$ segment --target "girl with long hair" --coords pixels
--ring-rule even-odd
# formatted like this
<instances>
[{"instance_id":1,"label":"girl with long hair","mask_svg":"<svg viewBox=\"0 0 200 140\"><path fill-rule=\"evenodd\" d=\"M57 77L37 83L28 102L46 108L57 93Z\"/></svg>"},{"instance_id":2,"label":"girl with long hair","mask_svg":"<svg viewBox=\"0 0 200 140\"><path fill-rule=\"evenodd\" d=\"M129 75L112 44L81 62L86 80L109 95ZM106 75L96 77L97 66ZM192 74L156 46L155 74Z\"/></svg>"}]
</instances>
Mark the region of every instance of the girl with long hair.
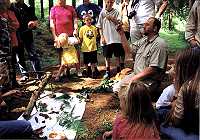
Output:
<instances>
[{"instance_id":1,"label":"girl with long hair","mask_svg":"<svg viewBox=\"0 0 200 140\"><path fill-rule=\"evenodd\" d=\"M116 118L113 126L113 130L110 132L105 132L103 136L104 139L110 135L112 135L112 140L121 139L131 140L136 139L160 139L159 134L159 133L156 127L155 122L156 119L155 114L149 94L149 90L148 89L142 82L138 81L136 82L132 82L129 86L127 90L119 96L121 96L125 98L120 98L120 104L122 111L122 113L118 114Z\"/></svg>"},{"instance_id":2,"label":"girl with long hair","mask_svg":"<svg viewBox=\"0 0 200 140\"><path fill-rule=\"evenodd\" d=\"M169 111L169 113L167 113L165 123L161 125L161 131L162 133L170 138L175 139L198 139L199 127L199 108L200 80L199 79L200 75L200 49L199 47L196 47L192 48L187 48L179 53L177 57L175 70L176 74L175 81L175 86L177 99L172 103L172 107Z\"/></svg>"}]
</instances>

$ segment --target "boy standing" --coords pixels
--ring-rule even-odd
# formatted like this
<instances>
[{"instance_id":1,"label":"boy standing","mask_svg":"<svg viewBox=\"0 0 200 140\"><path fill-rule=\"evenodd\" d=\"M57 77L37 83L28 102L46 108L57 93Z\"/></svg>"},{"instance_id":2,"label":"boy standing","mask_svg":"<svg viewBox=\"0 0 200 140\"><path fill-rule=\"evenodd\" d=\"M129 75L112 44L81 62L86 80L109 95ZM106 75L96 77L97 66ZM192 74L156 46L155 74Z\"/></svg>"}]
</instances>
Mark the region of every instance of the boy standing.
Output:
<instances>
[{"instance_id":1,"label":"boy standing","mask_svg":"<svg viewBox=\"0 0 200 140\"><path fill-rule=\"evenodd\" d=\"M84 64L86 69L83 71L83 75L85 75L87 77L93 76L91 77L93 78L97 78L99 75L100 74L97 68L97 47L96 42L97 32L97 28L93 25L92 24L92 18L91 16L87 14L88 15L83 16L83 18L85 25L80 28L79 35L80 40L82 43L81 50L83 53L83 58ZM92 67L92 72L88 65L90 62ZM90 74L92 73L92 75Z\"/></svg>"},{"instance_id":2,"label":"boy standing","mask_svg":"<svg viewBox=\"0 0 200 140\"><path fill-rule=\"evenodd\" d=\"M104 76L104 78L110 78L110 58L112 58L112 54L114 53L114 55L116 58L117 72L120 72L121 68L120 67L120 55L121 57L124 53L124 50L121 43L121 39L119 34L117 30L117 25L119 24L119 20L117 19L120 19L119 13L116 9L112 8L113 4L114 4L114 0L105 0L106 8L102 10L99 16L99 20L98 21L97 26L99 29L100 34L101 38L101 44L103 47L103 54L105 58L106 68L106 73Z\"/></svg>"}]
</instances>

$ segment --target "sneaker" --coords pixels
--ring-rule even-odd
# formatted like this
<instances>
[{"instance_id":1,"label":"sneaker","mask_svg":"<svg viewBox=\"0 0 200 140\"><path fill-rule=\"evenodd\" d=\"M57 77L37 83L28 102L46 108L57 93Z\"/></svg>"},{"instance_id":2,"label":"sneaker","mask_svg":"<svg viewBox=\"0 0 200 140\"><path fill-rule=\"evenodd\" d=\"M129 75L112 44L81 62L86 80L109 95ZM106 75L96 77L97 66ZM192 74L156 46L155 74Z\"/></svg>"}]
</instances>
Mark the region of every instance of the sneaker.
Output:
<instances>
[{"instance_id":1,"label":"sneaker","mask_svg":"<svg viewBox=\"0 0 200 140\"><path fill-rule=\"evenodd\" d=\"M77 71L77 75L78 77L82 77L83 76L81 71L79 71L81 70Z\"/></svg>"},{"instance_id":2,"label":"sneaker","mask_svg":"<svg viewBox=\"0 0 200 140\"><path fill-rule=\"evenodd\" d=\"M98 69L92 72L92 78L94 79L98 78L98 76L100 75L100 71L99 73Z\"/></svg>"},{"instance_id":3,"label":"sneaker","mask_svg":"<svg viewBox=\"0 0 200 140\"><path fill-rule=\"evenodd\" d=\"M91 67L88 67L87 72L87 77L92 77L92 71Z\"/></svg>"},{"instance_id":4,"label":"sneaker","mask_svg":"<svg viewBox=\"0 0 200 140\"><path fill-rule=\"evenodd\" d=\"M105 79L110 79L110 72L108 71L106 71L105 75L102 77Z\"/></svg>"}]
</instances>

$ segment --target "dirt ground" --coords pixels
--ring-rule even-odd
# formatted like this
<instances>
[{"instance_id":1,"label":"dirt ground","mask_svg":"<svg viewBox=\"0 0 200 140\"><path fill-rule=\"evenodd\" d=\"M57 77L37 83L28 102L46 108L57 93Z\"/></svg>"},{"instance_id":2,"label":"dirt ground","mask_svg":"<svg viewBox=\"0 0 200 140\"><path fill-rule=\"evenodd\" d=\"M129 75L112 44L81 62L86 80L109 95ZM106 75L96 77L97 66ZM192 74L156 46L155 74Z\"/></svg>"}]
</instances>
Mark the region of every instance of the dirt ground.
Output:
<instances>
[{"instance_id":1,"label":"dirt ground","mask_svg":"<svg viewBox=\"0 0 200 140\"><path fill-rule=\"evenodd\" d=\"M119 110L119 100L114 93L93 93L89 96L91 101L87 102L85 111L83 117L81 121L80 130L78 131L76 139L101 139L104 132L112 129L112 124L116 114ZM75 95L82 87L88 87L93 88L99 86L103 78L102 78L105 71L105 67L103 66L103 62L101 58L101 65L98 67L101 73L101 77L98 79L84 78L76 79L73 78L61 83L54 83L59 85L59 87L54 90L69 92L74 92ZM128 67L131 67L132 63L130 62L133 62L129 60L125 62ZM112 67L113 79L116 72L116 71L114 67ZM171 55L169 61L168 65L169 64L173 63L173 55L171 58ZM58 72L54 66L54 69L50 68L50 70L54 73ZM164 89L169 83L165 83L162 85Z\"/></svg>"},{"instance_id":2,"label":"dirt ground","mask_svg":"<svg viewBox=\"0 0 200 140\"><path fill-rule=\"evenodd\" d=\"M83 117L81 121L80 129L77 134L76 139L101 139L103 132L107 131L112 129L112 123L115 117L115 116L119 109L119 100L114 93L91 93L93 94L89 94L90 101L87 102L86 105L85 111ZM103 79L103 75L105 71L105 67L104 66L100 66L98 67L101 73L101 75L99 79L84 78L73 78L73 77L67 80L63 80L63 82L56 82L52 81L53 84L56 85L55 91L64 92L74 92L74 94L78 93L82 87L86 88L87 87L93 88L98 87ZM50 71L55 74L56 73L58 68L56 67L51 67L46 70ZM114 75L115 71L116 71L113 66L113 74L111 75Z\"/></svg>"}]
</instances>

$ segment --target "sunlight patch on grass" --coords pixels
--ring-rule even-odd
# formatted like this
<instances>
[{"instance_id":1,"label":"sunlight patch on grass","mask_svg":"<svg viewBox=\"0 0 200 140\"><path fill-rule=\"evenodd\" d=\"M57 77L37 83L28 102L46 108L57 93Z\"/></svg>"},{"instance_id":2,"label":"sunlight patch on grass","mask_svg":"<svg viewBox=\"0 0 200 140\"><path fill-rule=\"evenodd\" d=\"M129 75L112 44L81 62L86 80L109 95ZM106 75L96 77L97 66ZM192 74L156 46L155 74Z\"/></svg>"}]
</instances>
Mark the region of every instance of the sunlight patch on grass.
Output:
<instances>
[{"instance_id":1,"label":"sunlight patch on grass","mask_svg":"<svg viewBox=\"0 0 200 140\"><path fill-rule=\"evenodd\" d=\"M168 44L169 50L171 53L174 53L179 50L185 48L187 46L186 42L184 38L184 32L178 32L180 33L176 32L173 32L161 30L160 32L160 36L165 39Z\"/></svg>"}]
</instances>

